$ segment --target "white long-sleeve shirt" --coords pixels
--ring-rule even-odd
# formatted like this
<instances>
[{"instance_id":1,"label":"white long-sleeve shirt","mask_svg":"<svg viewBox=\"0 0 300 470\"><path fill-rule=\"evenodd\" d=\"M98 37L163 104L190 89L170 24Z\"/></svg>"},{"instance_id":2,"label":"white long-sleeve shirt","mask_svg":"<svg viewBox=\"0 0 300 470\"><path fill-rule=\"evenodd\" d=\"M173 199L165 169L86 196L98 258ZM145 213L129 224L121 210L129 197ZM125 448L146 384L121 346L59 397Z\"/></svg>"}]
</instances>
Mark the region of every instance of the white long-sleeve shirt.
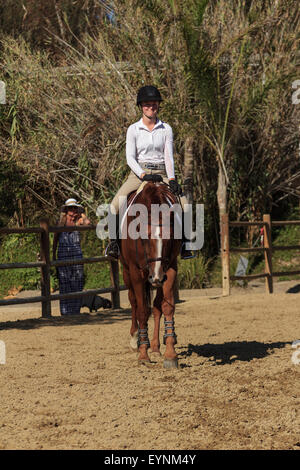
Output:
<instances>
[{"instance_id":1,"label":"white long-sleeve shirt","mask_svg":"<svg viewBox=\"0 0 300 470\"><path fill-rule=\"evenodd\" d=\"M126 137L126 157L127 163L133 172L134 172L139 178L144 171L140 165L144 163L165 164L166 172L168 179L175 178L173 152L173 132L170 125L160 120L157 121L152 131L151 131L146 127L141 119L137 122L129 126Z\"/></svg>"}]
</instances>

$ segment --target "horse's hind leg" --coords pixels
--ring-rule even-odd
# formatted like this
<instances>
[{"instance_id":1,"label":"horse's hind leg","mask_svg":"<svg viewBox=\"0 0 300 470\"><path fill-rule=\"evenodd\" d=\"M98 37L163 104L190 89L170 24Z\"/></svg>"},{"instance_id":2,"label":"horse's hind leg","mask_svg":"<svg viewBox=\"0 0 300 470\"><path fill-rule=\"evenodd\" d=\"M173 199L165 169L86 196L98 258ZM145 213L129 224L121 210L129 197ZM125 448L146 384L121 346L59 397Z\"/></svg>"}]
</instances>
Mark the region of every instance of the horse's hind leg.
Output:
<instances>
[{"instance_id":1,"label":"horse's hind leg","mask_svg":"<svg viewBox=\"0 0 300 470\"><path fill-rule=\"evenodd\" d=\"M131 338L130 341L130 347L133 351L137 351L138 349L138 327L136 313L136 307L137 309L135 294L130 282L129 274L127 270L123 268L123 277L125 285L128 287L128 298L131 305L132 314L131 315L132 321L130 331Z\"/></svg>"},{"instance_id":2,"label":"horse's hind leg","mask_svg":"<svg viewBox=\"0 0 300 470\"><path fill-rule=\"evenodd\" d=\"M153 335L152 339L150 343L150 346L152 353L156 353L160 354L160 341L159 337L160 325L160 321L162 313L162 310L161 305L163 297L163 293L162 288L158 288L160 289L157 289L157 293L153 304L153 308L154 326Z\"/></svg>"},{"instance_id":3,"label":"horse's hind leg","mask_svg":"<svg viewBox=\"0 0 300 470\"><path fill-rule=\"evenodd\" d=\"M178 368L178 361L177 354L175 349L175 345L177 342L175 331L174 320L175 305L174 298L173 288L176 277L176 271L171 268L168 270L167 279L163 286L163 292L162 309L164 316L165 329L164 340L166 347L164 358L164 367L169 369L170 368Z\"/></svg>"}]
</instances>

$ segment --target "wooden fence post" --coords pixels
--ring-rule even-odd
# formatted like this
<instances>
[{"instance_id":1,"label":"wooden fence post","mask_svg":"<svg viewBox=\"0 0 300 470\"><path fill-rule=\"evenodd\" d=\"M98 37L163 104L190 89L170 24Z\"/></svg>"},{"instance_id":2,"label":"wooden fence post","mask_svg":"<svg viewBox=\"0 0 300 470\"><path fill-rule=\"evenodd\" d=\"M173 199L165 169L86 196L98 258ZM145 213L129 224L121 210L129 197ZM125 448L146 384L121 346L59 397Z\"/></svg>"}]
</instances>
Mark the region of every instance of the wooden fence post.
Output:
<instances>
[{"instance_id":1,"label":"wooden fence post","mask_svg":"<svg viewBox=\"0 0 300 470\"><path fill-rule=\"evenodd\" d=\"M50 285L50 254L49 231L49 223L48 219L42 219L40 222L40 227L43 229L41 233L40 244L40 249L41 261L47 263L41 267L41 294L46 297L46 301L42 301L42 317L50 317L51 315Z\"/></svg>"},{"instance_id":2,"label":"wooden fence post","mask_svg":"<svg viewBox=\"0 0 300 470\"><path fill-rule=\"evenodd\" d=\"M223 214L221 217L221 250L222 272L222 291L224 297L230 295L230 258L229 235L229 219L228 214Z\"/></svg>"},{"instance_id":3,"label":"wooden fence post","mask_svg":"<svg viewBox=\"0 0 300 470\"><path fill-rule=\"evenodd\" d=\"M272 249L271 226L271 218L270 214L263 214L263 221L267 224L264 227L264 236L263 238L265 251L264 255L265 259L265 272L267 275L265 283L266 285L266 289L267 293L273 293L273 287L272 264Z\"/></svg>"},{"instance_id":4,"label":"wooden fence post","mask_svg":"<svg viewBox=\"0 0 300 470\"><path fill-rule=\"evenodd\" d=\"M110 272L111 282L114 289L115 289L111 294L112 307L115 309L119 309L120 308L120 304L119 273L119 265L118 261L112 260L110 262Z\"/></svg>"}]
</instances>

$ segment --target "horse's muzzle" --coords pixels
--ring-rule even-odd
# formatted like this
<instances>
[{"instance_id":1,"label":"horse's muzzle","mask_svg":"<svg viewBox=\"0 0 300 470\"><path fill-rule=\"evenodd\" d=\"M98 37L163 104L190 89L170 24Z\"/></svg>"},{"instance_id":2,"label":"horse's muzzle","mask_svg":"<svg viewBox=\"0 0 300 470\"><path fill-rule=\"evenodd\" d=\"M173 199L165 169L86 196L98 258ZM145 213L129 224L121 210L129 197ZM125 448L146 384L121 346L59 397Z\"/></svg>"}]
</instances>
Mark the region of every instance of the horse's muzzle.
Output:
<instances>
[{"instance_id":1,"label":"horse's muzzle","mask_svg":"<svg viewBox=\"0 0 300 470\"><path fill-rule=\"evenodd\" d=\"M154 275L149 275L148 279L152 286L155 287L161 287L166 280L167 279L167 275L165 273L161 280L159 277L155 277Z\"/></svg>"}]
</instances>

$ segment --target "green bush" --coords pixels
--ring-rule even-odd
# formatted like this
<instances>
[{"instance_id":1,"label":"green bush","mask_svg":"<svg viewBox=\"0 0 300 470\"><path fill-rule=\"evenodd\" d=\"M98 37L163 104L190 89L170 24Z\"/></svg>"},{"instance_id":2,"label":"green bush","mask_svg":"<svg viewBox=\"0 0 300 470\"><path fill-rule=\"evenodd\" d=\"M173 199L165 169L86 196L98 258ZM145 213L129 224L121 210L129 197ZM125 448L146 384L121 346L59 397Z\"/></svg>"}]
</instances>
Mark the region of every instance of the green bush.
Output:
<instances>
[{"instance_id":1,"label":"green bush","mask_svg":"<svg viewBox=\"0 0 300 470\"><path fill-rule=\"evenodd\" d=\"M208 281L208 267L209 263L200 252L195 258L188 260L179 260L178 269L178 285L179 289L198 289L202 288L206 286Z\"/></svg>"},{"instance_id":2,"label":"green bush","mask_svg":"<svg viewBox=\"0 0 300 470\"><path fill-rule=\"evenodd\" d=\"M0 256L0 264L22 262L35 262L37 259L37 254L39 251L39 240L37 235L33 234L10 234L3 237L1 241ZM23 269L9 269L1 270L0 274L1 278L0 285L0 296L6 295L9 290L15 287L21 290L36 289L40 287L40 273L39 268L25 268Z\"/></svg>"},{"instance_id":3,"label":"green bush","mask_svg":"<svg viewBox=\"0 0 300 470\"><path fill-rule=\"evenodd\" d=\"M274 272L286 272L299 270L300 258L299 251L291 250L280 250L272 252L272 268ZM285 226L272 228L272 243L273 247L280 246L291 246L299 245L300 235L300 226L296 225L289 225ZM251 266L250 268L252 273L260 273L264 272L264 258L261 254L260 257L252 257L250 262ZM300 279L296 274L291 276L281 276L276 279L281 280ZM299 220L298 214L294 219Z\"/></svg>"},{"instance_id":4,"label":"green bush","mask_svg":"<svg viewBox=\"0 0 300 470\"><path fill-rule=\"evenodd\" d=\"M33 262L37 261L37 256L40 250L39 236L34 234L13 234L3 236L0 249L0 264L22 262ZM0 271L0 297L6 296L10 289L16 288L22 290L40 289L40 278L41 280L40 268L24 268L20 269L5 269ZM90 289L108 287L111 285L110 276L110 264L105 263L94 263L84 265L85 280L84 289ZM82 240L81 244L84 257L94 257L103 255L104 249L101 242L93 232L82 233ZM50 286L52 290L58 290L58 280L55 268L51 268ZM52 257L52 248L53 234L50 234L50 252ZM120 282L123 282L121 272L120 274Z\"/></svg>"}]
</instances>

